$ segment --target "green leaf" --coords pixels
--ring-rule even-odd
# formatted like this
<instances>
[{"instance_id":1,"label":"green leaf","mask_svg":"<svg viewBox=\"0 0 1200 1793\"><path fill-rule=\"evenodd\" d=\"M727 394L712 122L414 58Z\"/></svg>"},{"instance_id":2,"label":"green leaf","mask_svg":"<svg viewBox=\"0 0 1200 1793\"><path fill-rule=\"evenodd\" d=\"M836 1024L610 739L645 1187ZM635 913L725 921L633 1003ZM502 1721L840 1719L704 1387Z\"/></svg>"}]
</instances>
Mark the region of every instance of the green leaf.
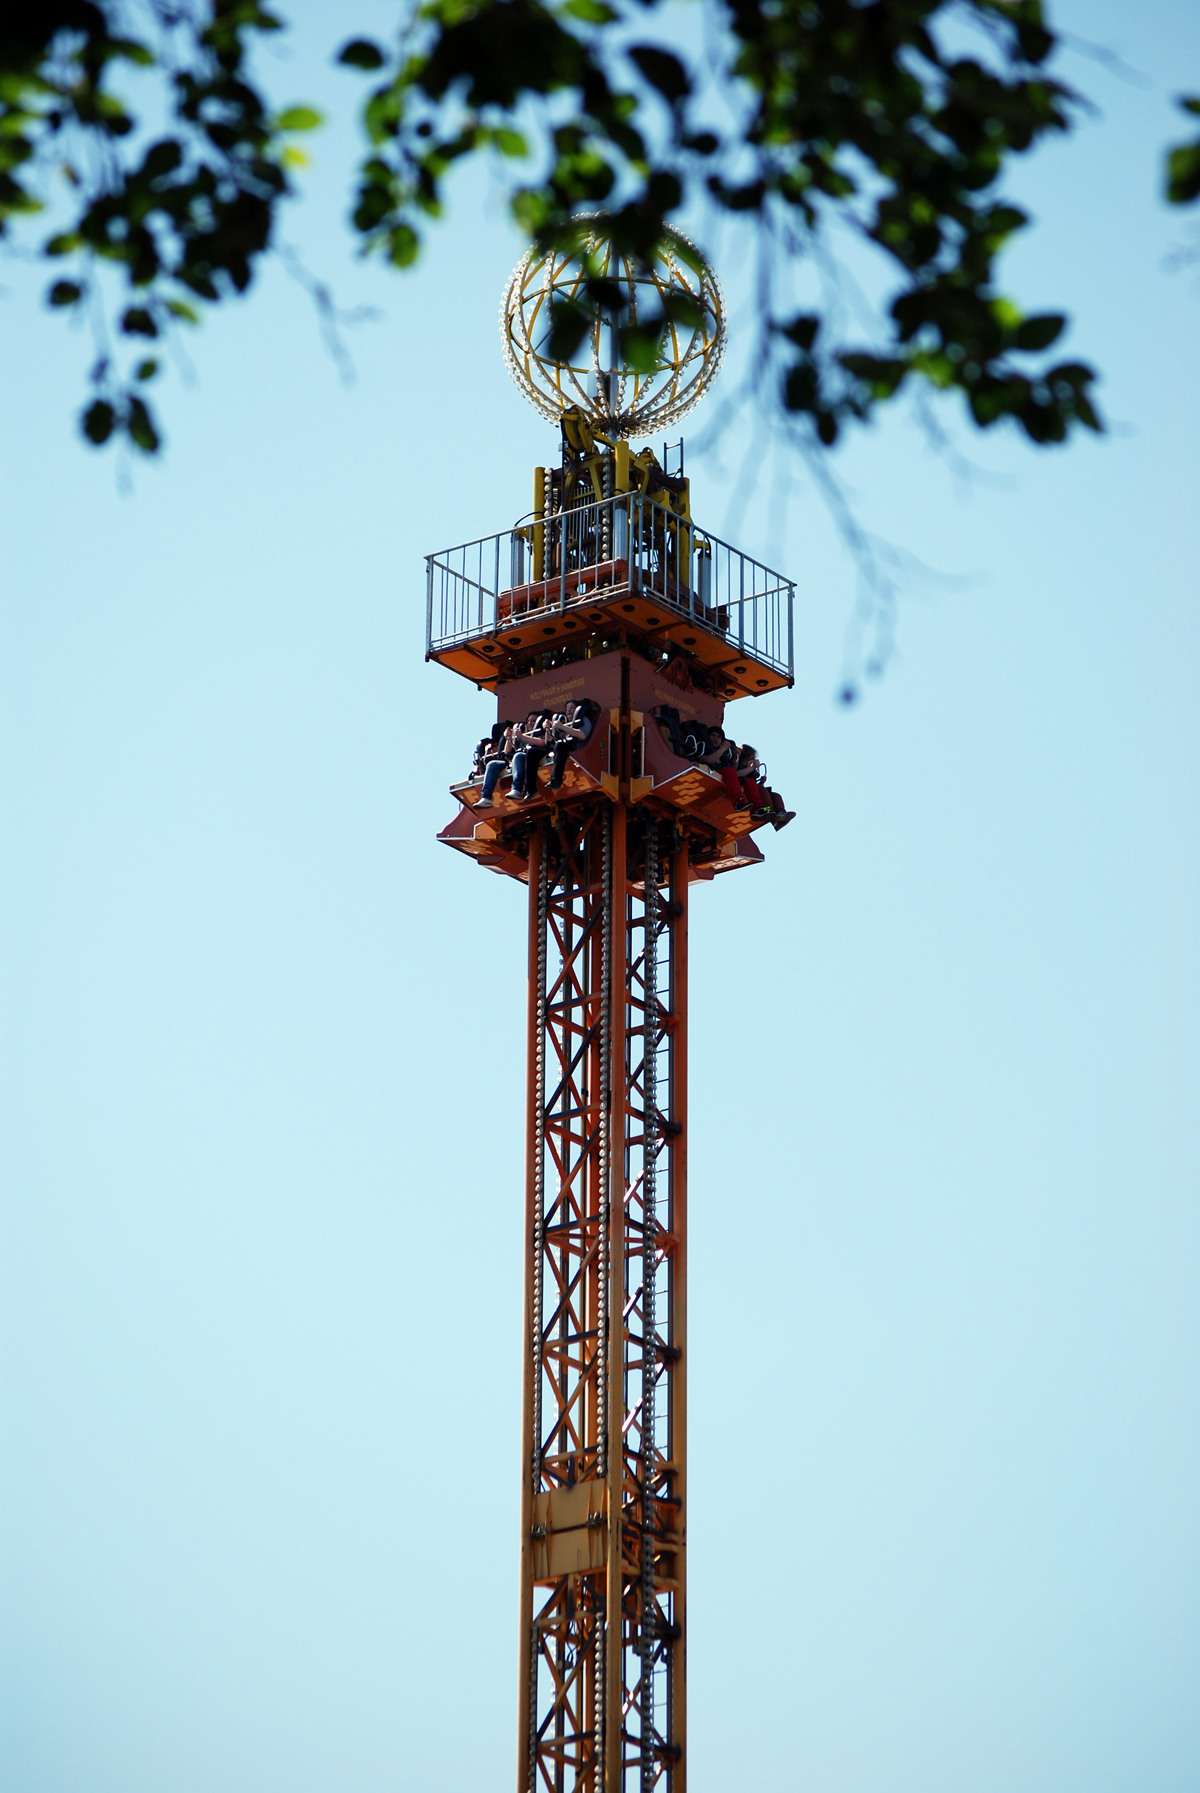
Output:
<instances>
[{"instance_id":1,"label":"green leaf","mask_svg":"<svg viewBox=\"0 0 1200 1793\"><path fill-rule=\"evenodd\" d=\"M136 378L140 381L145 381L154 377L160 369L160 361L155 358L147 358L140 362L135 370Z\"/></svg>"},{"instance_id":2,"label":"green leaf","mask_svg":"<svg viewBox=\"0 0 1200 1793\"><path fill-rule=\"evenodd\" d=\"M1063 381L1078 391L1095 381L1095 371L1085 363L1062 363L1048 370L1044 377L1047 382Z\"/></svg>"},{"instance_id":3,"label":"green leaf","mask_svg":"<svg viewBox=\"0 0 1200 1793\"><path fill-rule=\"evenodd\" d=\"M107 48L110 54L120 56L140 67L153 67L155 63L154 53L146 46L134 40L118 38L109 38Z\"/></svg>"},{"instance_id":4,"label":"green leaf","mask_svg":"<svg viewBox=\"0 0 1200 1793\"><path fill-rule=\"evenodd\" d=\"M365 39L354 39L344 45L336 59L339 63L365 70L376 70L383 66L385 59L383 52L373 43Z\"/></svg>"},{"instance_id":5,"label":"green leaf","mask_svg":"<svg viewBox=\"0 0 1200 1793\"><path fill-rule=\"evenodd\" d=\"M811 314L800 314L788 324L779 326L780 333L805 352L810 352L821 327L821 317Z\"/></svg>"},{"instance_id":6,"label":"green leaf","mask_svg":"<svg viewBox=\"0 0 1200 1793\"><path fill-rule=\"evenodd\" d=\"M1075 396L1074 406L1077 417L1085 426L1097 433L1104 433L1104 425L1085 393L1079 392Z\"/></svg>"},{"instance_id":7,"label":"green leaf","mask_svg":"<svg viewBox=\"0 0 1200 1793\"><path fill-rule=\"evenodd\" d=\"M516 224L531 238L537 237L551 214L552 206L545 189L524 188L516 190L510 201L510 211Z\"/></svg>"},{"instance_id":8,"label":"green leaf","mask_svg":"<svg viewBox=\"0 0 1200 1793\"><path fill-rule=\"evenodd\" d=\"M499 153L510 158L520 158L528 155L528 145L524 136L518 131L505 127L497 127L492 134L492 140Z\"/></svg>"},{"instance_id":9,"label":"green leaf","mask_svg":"<svg viewBox=\"0 0 1200 1793\"><path fill-rule=\"evenodd\" d=\"M160 446L160 438L151 414L143 400L135 396L130 398L126 426L127 431L134 444L147 454L154 454Z\"/></svg>"},{"instance_id":10,"label":"green leaf","mask_svg":"<svg viewBox=\"0 0 1200 1793\"><path fill-rule=\"evenodd\" d=\"M397 268L405 268L414 264L419 256L420 244L417 234L409 225L401 223L395 226L386 234L388 260Z\"/></svg>"},{"instance_id":11,"label":"green leaf","mask_svg":"<svg viewBox=\"0 0 1200 1793\"><path fill-rule=\"evenodd\" d=\"M627 53L645 79L672 104L678 104L691 90L690 78L682 62L671 53L653 45L634 45Z\"/></svg>"},{"instance_id":12,"label":"green leaf","mask_svg":"<svg viewBox=\"0 0 1200 1793\"><path fill-rule=\"evenodd\" d=\"M783 397L786 410L810 412L815 409L817 401L817 375L812 363L802 363L793 366L787 370L783 384Z\"/></svg>"},{"instance_id":13,"label":"green leaf","mask_svg":"<svg viewBox=\"0 0 1200 1793\"><path fill-rule=\"evenodd\" d=\"M159 334L158 327L149 311L139 306L127 309L121 320L121 327L124 333L132 335L140 335L155 339Z\"/></svg>"},{"instance_id":14,"label":"green leaf","mask_svg":"<svg viewBox=\"0 0 1200 1793\"><path fill-rule=\"evenodd\" d=\"M672 291L665 294L662 301L662 313L664 321L678 324L691 329L698 329L702 326L704 319L703 309L690 295L680 291ZM646 320L651 326L654 320Z\"/></svg>"},{"instance_id":15,"label":"green leaf","mask_svg":"<svg viewBox=\"0 0 1200 1793\"><path fill-rule=\"evenodd\" d=\"M591 324L593 316L592 308L572 301L554 299L551 306L551 325L545 350L550 359L562 363L568 363L580 345ZM622 349L624 352L624 340L622 335Z\"/></svg>"},{"instance_id":16,"label":"green leaf","mask_svg":"<svg viewBox=\"0 0 1200 1793\"><path fill-rule=\"evenodd\" d=\"M115 414L113 406L105 400L96 400L88 408L82 417L82 427L84 435L97 447L107 441L112 432L115 421Z\"/></svg>"},{"instance_id":17,"label":"green leaf","mask_svg":"<svg viewBox=\"0 0 1200 1793\"><path fill-rule=\"evenodd\" d=\"M622 360L628 368L637 373L651 373L657 366L661 358L661 333L650 326L628 326L620 331L620 349Z\"/></svg>"},{"instance_id":18,"label":"green leaf","mask_svg":"<svg viewBox=\"0 0 1200 1793\"><path fill-rule=\"evenodd\" d=\"M74 281L56 281L49 291L49 301L52 306L63 307L76 304L82 296L84 288Z\"/></svg>"},{"instance_id":19,"label":"green leaf","mask_svg":"<svg viewBox=\"0 0 1200 1793\"><path fill-rule=\"evenodd\" d=\"M1167 160L1167 198L1170 203L1181 205L1191 203L1200 196L1200 141L1179 146L1170 151Z\"/></svg>"},{"instance_id":20,"label":"green leaf","mask_svg":"<svg viewBox=\"0 0 1200 1793\"><path fill-rule=\"evenodd\" d=\"M1066 317L1061 314L1040 314L1024 320L1016 330L1015 345L1019 351L1034 352L1046 349L1058 339L1066 325Z\"/></svg>"},{"instance_id":21,"label":"green leaf","mask_svg":"<svg viewBox=\"0 0 1200 1793\"><path fill-rule=\"evenodd\" d=\"M619 15L603 0L567 0L560 10L562 14L586 23L605 24L615 22Z\"/></svg>"},{"instance_id":22,"label":"green leaf","mask_svg":"<svg viewBox=\"0 0 1200 1793\"><path fill-rule=\"evenodd\" d=\"M166 301L167 310L176 318L194 325L200 323L200 316L193 306L177 298L173 298Z\"/></svg>"},{"instance_id":23,"label":"green leaf","mask_svg":"<svg viewBox=\"0 0 1200 1793\"><path fill-rule=\"evenodd\" d=\"M999 248L1009 237L1028 223L1028 215L1014 206L999 205L981 214L979 220L993 247Z\"/></svg>"},{"instance_id":24,"label":"green leaf","mask_svg":"<svg viewBox=\"0 0 1200 1793\"><path fill-rule=\"evenodd\" d=\"M164 139L153 144L147 152L143 164L143 171L149 178L159 178L177 168L182 160L182 148L178 141L173 139Z\"/></svg>"},{"instance_id":25,"label":"green leaf","mask_svg":"<svg viewBox=\"0 0 1200 1793\"><path fill-rule=\"evenodd\" d=\"M325 123L324 114L309 106L298 105L287 108L275 118L275 129L287 132L298 132L316 129Z\"/></svg>"},{"instance_id":26,"label":"green leaf","mask_svg":"<svg viewBox=\"0 0 1200 1793\"><path fill-rule=\"evenodd\" d=\"M697 275L702 275L705 271L704 259L694 246L675 234L668 231L664 240L664 246L677 260L681 261Z\"/></svg>"},{"instance_id":27,"label":"green leaf","mask_svg":"<svg viewBox=\"0 0 1200 1793\"><path fill-rule=\"evenodd\" d=\"M838 355L837 362L852 376L869 388L870 398L875 401L885 401L891 398L904 381L909 371L909 364L901 358L885 358L867 354L849 352Z\"/></svg>"}]
</instances>

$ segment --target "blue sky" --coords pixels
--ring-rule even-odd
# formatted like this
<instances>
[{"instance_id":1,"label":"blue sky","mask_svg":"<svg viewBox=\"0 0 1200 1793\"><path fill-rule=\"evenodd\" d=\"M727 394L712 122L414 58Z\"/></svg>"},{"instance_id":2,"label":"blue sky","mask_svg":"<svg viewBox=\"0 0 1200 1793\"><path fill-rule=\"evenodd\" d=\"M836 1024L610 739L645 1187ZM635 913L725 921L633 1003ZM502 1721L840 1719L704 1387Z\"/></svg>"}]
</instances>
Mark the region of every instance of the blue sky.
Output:
<instances>
[{"instance_id":1,"label":"blue sky","mask_svg":"<svg viewBox=\"0 0 1200 1793\"><path fill-rule=\"evenodd\" d=\"M72 429L90 345L39 306L40 276L5 263L2 328L4 1177L3 1782L19 1793L470 1793L511 1784L515 1730L524 894L435 845L453 779L492 706L423 658L423 553L508 524L554 438L507 381L495 328L501 287L520 250L490 177L464 179L415 277L356 263L341 228L357 81L325 63L343 32L390 18L378 3L347 16L309 0L271 81L333 115L284 234L348 304L380 311L349 334L357 379L340 384L303 291L279 266L193 340L194 383L163 392L168 452L121 491L112 458L84 451ZM835 464L863 524L907 557L894 661L853 711L835 704L856 577L820 499L750 414L689 461L696 514L798 581L796 690L731 712L799 813L757 872L698 892L692 917L692 1793L1191 1793L1200 1781L1197 1608L1197 751L1198 277L1163 265L1189 227L1156 200L1173 92L1200 84L1200 16L1166 0L1136 16L1112 3L1062 8L1064 22L1125 54L1141 82L1071 59L1100 112L1013 183L1039 222L1008 258L1007 286L1032 308L1071 311L1070 349L1100 365L1109 435L1057 453L958 434L981 472L965 481L899 416L840 453ZM714 243L735 316L745 316L742 259Z\"/></svg>"}]
</instances>

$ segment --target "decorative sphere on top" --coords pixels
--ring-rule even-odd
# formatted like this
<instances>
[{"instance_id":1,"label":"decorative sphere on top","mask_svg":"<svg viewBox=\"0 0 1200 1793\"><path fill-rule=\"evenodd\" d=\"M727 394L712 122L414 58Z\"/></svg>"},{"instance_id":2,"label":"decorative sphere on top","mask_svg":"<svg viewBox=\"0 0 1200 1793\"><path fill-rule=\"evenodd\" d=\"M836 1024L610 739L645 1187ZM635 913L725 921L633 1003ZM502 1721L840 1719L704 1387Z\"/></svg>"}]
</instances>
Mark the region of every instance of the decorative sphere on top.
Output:
<instances>
[{"instance_id":1,"label":"decorative sphere on top","mask_svg":"<svg viewBox=\"0 0 1200 1793\"><path fill-rule=\"evenodd\" d=\"M657 432L687 415L718 373L726 343L724 304L719 282L707 261L682 233L668 232L647 268L615 250L600 230L589 230L575 252L530 250L514 271L505 290L500 314L504 357L518 388L543 415L555 421L574 406L610 438L641 438ZM552 321L565 307L582 312L588 320L578 345L565 361L549 353ZM664 315L668 318L654 365L634 365L621 346L621 330L656 329ZM621 294L621 305L610 312L587 293L588 275L614 286Z\"/></svg>"}]
</instances>

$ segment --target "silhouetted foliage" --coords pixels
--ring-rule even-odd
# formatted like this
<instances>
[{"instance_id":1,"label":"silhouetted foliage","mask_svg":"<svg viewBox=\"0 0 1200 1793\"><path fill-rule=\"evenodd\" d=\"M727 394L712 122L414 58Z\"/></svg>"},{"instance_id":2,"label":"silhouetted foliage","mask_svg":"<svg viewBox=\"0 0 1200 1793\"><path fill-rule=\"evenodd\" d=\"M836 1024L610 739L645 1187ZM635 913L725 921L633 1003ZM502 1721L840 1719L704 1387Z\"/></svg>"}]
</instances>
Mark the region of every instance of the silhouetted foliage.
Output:
<instances>
[{"instance_id":1,"label":"silhouetted foliage","mask_svg":"<svg viewBox=\"0 0 1200 1793\"><path fill-rule=\"evenodd\" d=\"M119 434L150 454L160 446L160 433L144 390L160 369L159 357L139 354L135 364L122 366L114 336L156 340L181 323L198 322L197 300L212 303L249 287L257 259L268 249L279 202L289 194L287 135L320 124L319 113L300 107L273 117L244 67L253 34L281 29L281 21L250 0L193 9L159 0L147 9L148 30L137 37L120 28L124 8L91 0L12 0L0 14L0 230L9 233L15 219L46 209L62 215L40 248L50 260L70 265L73 278L55 278L47 295L52 307L88 308L99 343L91 378L94 394L82 416L83 433L97 446ZM119 86L121 74L151 72L170 119L168 133L147 143ZM109 318L96 275L105 264L122 271L131 301Z\"/></svg>"},{"instance_id":2,"label":"silhouetted foliage","mask_svg":"<svg viewBox=\"0 0 1200 1793\"><path fill-rule=\"evenodd\" d=\"M375 78L362 114L369 145L358 172L352 221L364 247L403 269L418 260L423 229L444 210L446 177L457 163L485 151L540 171L512 188L512 214L536 245L576 246L579 214L603 209L616 247L645 257L689 200L751 220L762 252L763 366L777 379L781 404L826 445L912 384L961 393L977 426L1014 420L1035 443L1063 441L1076 426L1098 429L1088 365L1044 359L1066 324L1058 312L1027 316L996 287L996 257L1029 219L999 193L1011 160L1070 128L1080 101L1046 70L1058 42L1038 0L703 0L720 68L708 79L678 46L633 39L662 15L655 0L624 7L599 0L427 0L410 10L393 46L352 38L337 59ZM60 267L46 294L52 307L87 310L98 338L82 432L96 445L120 437L150 454L161 436L145 391L161 362L135 346L197 321L202 307L248 289L290 191L291 135L322 122L310 106L273 113L247 64L254 41L284 24L255 0L16 0L0 14L0 234L42 209L53 222L38 249ZM823 266L844 230L880 256L892 290L866 341L846 341L829 307L787 302L787 274L807 258ZM1181 205L1200 196L1200 138L1168 153L1168 197ZM625 352L645 362L667 317L625 321ZM555 316L556 346L567 353L584 332L586 304ZM167 131L150 142L131 106L138 94L167 113ZM110 315L99 280L106 266L122 276L127 298ZM615 294L593 277L588 301L612 309Z\"/></svg>"},{"instance_id":3,"label":"silhouetted foliage","mask_svg":"<svg viewBox=\"0 0 1200 1793\"><path fill-rule=\"evenodd\" d=\"M1200 198L1200 134L1189 141L1172 148L1167 155L1166 198L1173 204L1189 204ZM1188 96L1178 100L1180 109L1192 115L1200 115L1200 97Z\"/></svg>"}]
</instances>

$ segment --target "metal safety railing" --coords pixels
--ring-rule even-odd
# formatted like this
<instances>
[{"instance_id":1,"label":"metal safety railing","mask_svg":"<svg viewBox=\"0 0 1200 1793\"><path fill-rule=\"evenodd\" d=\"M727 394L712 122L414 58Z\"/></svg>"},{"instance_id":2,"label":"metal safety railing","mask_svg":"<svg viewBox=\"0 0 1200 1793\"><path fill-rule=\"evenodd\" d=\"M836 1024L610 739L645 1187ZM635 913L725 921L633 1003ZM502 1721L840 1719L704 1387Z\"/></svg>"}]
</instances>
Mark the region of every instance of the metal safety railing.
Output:
<instances>
[{"instance_id":1,"label":"metal safety railing","mask_svg":"<svg viewBox=\"0 0 1200 1793\"><path fill-rule=\"evenodd\" d=\"M666 507L637 494L624 494L562 512L529 516L512 529L427 556L427 657L522 621L628 593L645 596L724 639L730 645L792 678L794 584Z\"/></svg>"}]
</instances>

